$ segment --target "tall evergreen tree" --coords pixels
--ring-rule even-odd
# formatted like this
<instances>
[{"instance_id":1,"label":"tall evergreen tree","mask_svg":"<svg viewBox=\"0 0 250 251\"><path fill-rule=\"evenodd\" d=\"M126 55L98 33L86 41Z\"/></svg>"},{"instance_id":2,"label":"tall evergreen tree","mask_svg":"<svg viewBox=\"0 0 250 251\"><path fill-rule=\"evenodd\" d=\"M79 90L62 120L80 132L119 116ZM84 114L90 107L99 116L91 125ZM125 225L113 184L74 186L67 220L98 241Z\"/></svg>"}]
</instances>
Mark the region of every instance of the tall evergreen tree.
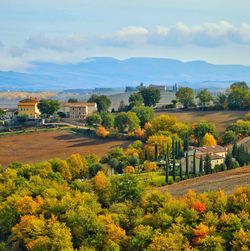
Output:
<instances>
[{"instance_id":1,"label":"tall evergreen tree","mask_svg":"<svg viewBox=\"0 0 250 251\"><path fill-rule=\"evenodd\" d=\"M185 171L185 175L188 179L189 173L189 161L188 152L186 152L185 159L186 164L185 162L186 169Z\"/></svg>"},{"instance_id":2,"label":"tall evergreen tree","mask_svg":"<svg viewBox=\"0 0 250 251\"><path fill-rule=\"evenodd\" d=\"M179 169L180 167L180 174L179 172L180 180L184 179L183 178L182 173L182 163L180 159Z\"/></svg>"},{"instance_id":3,"label":"tall evergreen tree","mask_svg":"<svg viewBox=\"0 0 250 251\"><path fill-rule=\"evenodd\" d=\"M193 175L195 178L196 174L196 150L194 150L193 155Z\"/></svg>"},{"instance_id":4,"label":"tall evergreen tree","mask_svg":"<svg viewBox=\"0 0 250 251\"><path fill-rule=\"evenodd\" d=\"M158 144L155 144L155 161L158 162Z\"/></svg>"},{"instance_id":5,"label":"tall evergreen tree","mask_svg":"<svg viewBox=\"0 0 250 251\"><path fill-rule=\"evenodd\" d=\"M175 182L176 178L176 165L175 154L173 157L173 179Z\"/></svg>"},{"instance_id":6,"label":"tall evergreen tree","mask_svg":"<svg viewBox=\"0 0 250 251\"><path fill-rule=\"evenodd\" d=\"M212 173L211 159L208 153L205 157L204 162L204 168L205 174L209 174Z\"/></svg>"},{"instance_id":7,"label":"tall evergreen tree","mask_svg":"<svg viewBox=\"0 0 250 251\"><path fill-rule=\"evenodd\" d=\"M189 137L188 133L185 134L184 143L184 151L188 151L189 145Z\"/></svg>"},{"instance_id":8,"label":"tall evergreen tree","mask_svg":"<svg viewBox=\"0 0 250 251\"><path fill-rule=\"evenodd\" d=\"M236 158L238 150L238 147L236 142L234 142L232 149L232 157Z\"/></svg>"},{"instance_id":9,"label":"tall evergreen tree","mask_svg":"<svg viewBox=\"0 0 250 251\"><path fill-rule=\"evenodd\" d=\"M232 154L230 153L228 153L225 158L225 164L227 168L227 170L232 169L233 165L233 163Z\"/></svg>"},{"instance_id":10,"label":"tall evergreen tree","mask_svg":"<svg viewBox=\"0 0 250 251\"><path fill-rule=\"evenodd\" d=\"M202 175L203 173L203 157L202 154L200 158L199 169L199 174Z\"/></svg>"}]
</instances>

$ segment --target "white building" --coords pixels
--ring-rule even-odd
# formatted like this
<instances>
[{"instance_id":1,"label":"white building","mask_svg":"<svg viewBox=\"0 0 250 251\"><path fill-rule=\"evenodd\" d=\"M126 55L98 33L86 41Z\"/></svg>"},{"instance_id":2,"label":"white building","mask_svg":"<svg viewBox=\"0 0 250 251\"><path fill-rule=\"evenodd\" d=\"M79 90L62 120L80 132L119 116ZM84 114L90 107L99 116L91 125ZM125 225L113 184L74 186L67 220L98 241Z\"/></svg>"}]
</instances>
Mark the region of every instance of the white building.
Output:
<instances>
[{"instance_id":1,"label":"white building","mask_svg":"<svg viewBox=\"0 0 250 251\"><path fill-rule=\"evenodd\" d=\"M83 119L89 114L93 113L97 111L97 107L96 103L82 102L77 102L73 103L64 103L62 108L61 111L64 112L67 118L76 119Z\"/></svg>"}]
</instances>

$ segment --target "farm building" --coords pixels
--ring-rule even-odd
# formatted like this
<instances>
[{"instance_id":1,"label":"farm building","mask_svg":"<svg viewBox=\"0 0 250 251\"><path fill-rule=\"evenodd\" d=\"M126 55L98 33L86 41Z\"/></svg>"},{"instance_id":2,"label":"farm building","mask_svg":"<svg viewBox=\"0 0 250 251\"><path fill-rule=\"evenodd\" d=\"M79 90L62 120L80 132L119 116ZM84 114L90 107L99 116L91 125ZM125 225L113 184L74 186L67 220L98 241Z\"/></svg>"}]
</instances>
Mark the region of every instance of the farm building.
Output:
<instances>
[{"instance_id":1,"label":"farm building","mask_svg":"<svg viewBox=\"0 0 250 251\"><path fill-rule=\"evenodd\" d=\"M29 98L24 99L19 101L18 106L18 115L27 115L29 119L37 119L39 118L41 113L40 112L37 106L39 102L40 101L36 98L29 97Z\"/></svg>"},{"instance_id":2,"label":"farm building","mask_svg":"<svg viewBox=\"0 0 250 251\"><path fill-rule=\"evenodd\" d=\"M211 166L213 170L216 165L218 165L223 164L225 160L226 155L228 151L228 149L219 145L215 145L217 146L208 146L198 147L194 147L189 151L188 152L188 162L189 170L191 173L193 169L194 155L194 150L195 152L196 172L198 173L199 171L199 167L201 157L203 160L203 165L204 167L204 162L206 155L210 155L209 156L211 160ZM183 169L184 171L186 168L186 158L182 158L181 160Z\"/></svg>"},{"instance_id":3,"label":"farm building","mask_svg":"<svg viewBox=\"0 0 250 251\"><path fill-rule=\"evenodd\" d=\"M89 114L93 113L97 111L97 105L96 103L82 102L77 102L73 103L64 103L62 108L62 112L64 112L67 118L74 119L83 119Z\"/></svg>"}]
</instances>

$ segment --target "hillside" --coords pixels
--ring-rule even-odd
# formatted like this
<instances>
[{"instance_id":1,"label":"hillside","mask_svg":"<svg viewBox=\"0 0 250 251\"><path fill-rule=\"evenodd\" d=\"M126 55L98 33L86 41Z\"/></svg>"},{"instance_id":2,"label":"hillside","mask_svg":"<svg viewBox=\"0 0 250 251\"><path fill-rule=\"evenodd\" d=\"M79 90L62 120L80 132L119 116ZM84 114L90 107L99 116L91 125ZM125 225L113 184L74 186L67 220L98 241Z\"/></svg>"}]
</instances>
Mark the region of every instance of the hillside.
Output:
<instances>
[{"instance_id":1,"label":"hillside","mask_svg":"<svg viewBox=\"0 0 250 251\"><path fill-rule=\"evenodd\" d=\"M187 180L167 186L159 188L160 191L164 193L168 190L172 196L180 196L184 194L191 189L198 193L205 192L211 190L223 190L227 193L231 193L236 188L240 186L246 186L250 184L250 166L246 167L243 167L227 171L212 174Z\"/></svg>"},{"instance_id":2,"label":"hillside","mask_svg":"<svg viewBox=\"0 0 250 251\"><path fill-rule=\"evenodd\" d=\"M177 82L194 87L208 87L225 88L232 82L241 80L250 81L250 66L236 65L216 65L201 61L182 62L177 60L160 58L131 58L124 60L119 60L114 58L100 57L86 59L79 63L75 64L60 64L35 62L31 63L31 67L25 72L0 72L0 90L59 90L73 88L78 88L117 87L123 87L127 85L135 86L142 82L160 84L165 83L172 84Z\"/></svg>"}]
</instances>

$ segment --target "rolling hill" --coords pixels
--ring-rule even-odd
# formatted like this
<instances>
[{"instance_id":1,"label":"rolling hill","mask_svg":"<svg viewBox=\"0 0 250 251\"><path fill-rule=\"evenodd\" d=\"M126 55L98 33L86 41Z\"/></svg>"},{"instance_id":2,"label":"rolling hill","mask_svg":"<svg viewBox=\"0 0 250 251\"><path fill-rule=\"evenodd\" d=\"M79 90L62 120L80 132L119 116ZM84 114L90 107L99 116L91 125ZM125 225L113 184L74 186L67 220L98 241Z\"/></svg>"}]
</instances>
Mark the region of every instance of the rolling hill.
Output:
<instances>
[{"instance_id":1,"label":"rolling hill","mask_svg":"<svg viewBox=\"0 0 250 251\"><path fill-rule=\"evenodd\" d=\"M164 193L168 190L172 196L180 196L184 195L187 191L191 189L198 193L206 192L210 190L223 190L227 193L231 193L235 188L243 186L250 186L250 166L242 167L227 171L216 173L195 178L179 182L172 185L167 186L158 188L160 191Z\"/></svg>"},{"instance_id":2,"label":"rolling hill","mask_svg":"<svg viewBox=\"0 0 250 251\"><path fill-rule=\"evenodd\" d=\"M244 80L250 82L250 66L236 65L216 65L201 61L182 62L177 60L160 58L131 58L124 60L119 60L114 58L102 57L90 58L84 60L80 63L74 64L62 64L35 62L31 63L32 67L25 72L16 72L10 71L6 72L0 71L0 90L60 90L74 88L81 88L79 89L102 87L110 87L112 88L123 87L127 85L136 86L141 82L158 84L167 83L167 84L180 83L194 87L209 87L224 88L228 86L231 82Z\"/></svg>"}]
</instances>

